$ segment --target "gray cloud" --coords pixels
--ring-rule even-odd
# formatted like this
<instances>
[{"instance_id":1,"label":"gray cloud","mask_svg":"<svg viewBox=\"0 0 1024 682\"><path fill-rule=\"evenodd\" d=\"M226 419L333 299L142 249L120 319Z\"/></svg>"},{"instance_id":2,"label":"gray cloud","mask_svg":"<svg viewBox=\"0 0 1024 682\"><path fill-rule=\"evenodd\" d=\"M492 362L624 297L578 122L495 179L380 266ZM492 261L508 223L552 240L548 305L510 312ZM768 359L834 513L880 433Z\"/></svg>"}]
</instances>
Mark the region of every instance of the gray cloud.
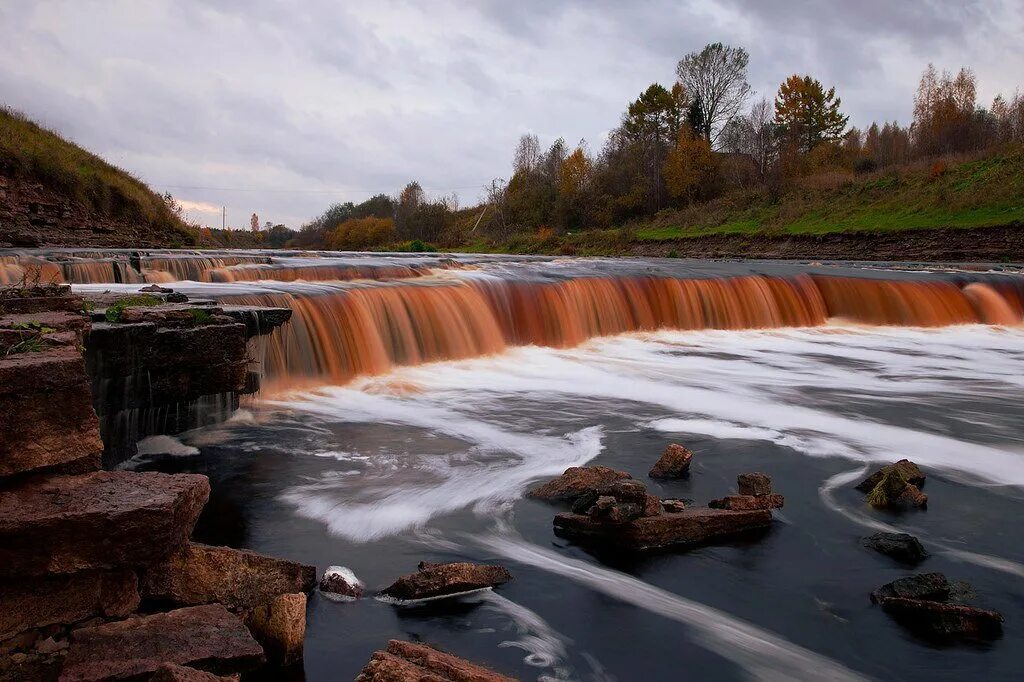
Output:
<instances>
[{"instance_id":1,"label":"gray cloud","mask_svg":"<svg viewBox=\"0 0 1024 682\"><path fill-rule=\"evenodd\" d=\"M521 133L536 132L546 144L560 135L571 143L585 138L595 150L631 99L652 82L671 83L677 59L713 40L743 45L751 52L751 84L769 98L790 73L810 73L836 87L853 122L861 126L875 119L908 119L916 78L929 60L942 68L975 67L984 99L1016 87L1024 57L1017 44L1024 31L1024 6L1015 0L928 1L708 0L622 3L614 0L538 0L428 3L247 0L112 0L87 4L69 0L9 0L0 6L0 98L150 182L186 200L227 206L230 222L244 227L251 212L297 226L335 200L359 200L377 192L393 193L413 178L437 193L457 192L464 202L475 200L492 177L508 174L512 148Z\"/></svg>"}]
</instances>

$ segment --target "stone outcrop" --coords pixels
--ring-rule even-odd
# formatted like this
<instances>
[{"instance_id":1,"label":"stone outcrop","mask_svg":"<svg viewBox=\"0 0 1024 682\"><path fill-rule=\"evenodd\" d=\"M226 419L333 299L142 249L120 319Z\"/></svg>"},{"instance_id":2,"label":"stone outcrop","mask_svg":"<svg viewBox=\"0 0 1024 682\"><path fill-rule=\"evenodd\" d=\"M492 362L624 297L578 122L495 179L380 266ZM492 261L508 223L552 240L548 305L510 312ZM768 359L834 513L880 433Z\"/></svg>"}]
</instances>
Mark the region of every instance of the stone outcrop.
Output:
<instances>
[{"instance_id":1,"label":"stone outcrop","mask_svg":"<svg viewBox=\"0 0 1024 682\"><path fill-rule=\"evenodd\" d=\"M513 678L507 677L491 670L423 644L418 644L396 640L390 640L385 651L374 652L370 661L356 678L356 682L397 682L401 681L444 682L513 682Z\"/></svg>"},{"instance_id":2,"label":"stone outcrop","mask_svg":"<svg viewBox=\"0 0 1024 682\"><path fill-rule=\"evenodd\" d=\"M340 566L329 566L319 582L318 587L321 593L331 601L353 601L362 597L364 590L364 586L350 569Z\"/></svg>"},{"instance_id":3,"label":"stone outcrop","mask_svg":"<svg viewBox=\"0 0 1024 682\"><path fill-rule=\"evenodd\" d=\"M97 680L138 679L153 673L166 662L221 674L246 672L264 663L263 651L239 618L220 605L205 605L114 622L74 631L61 676L62 682L89 682Z\"/></svg>"},{"instance_id":4,"label":"stone outcrop","mask_svg":"<svg viewBox=\"0 0 1024 682\"><path fill-rule=\"evenodd\" d=\"M254 637L263 647L269 660L277 665L285 666L302 663L306 623L307 597L305 593L282 594L268 603L254 608L245 613L244 622Z\"/></svg>"},{"instance_id":5,"label":"stone outcrop","mask_svg":"<svg viewBox=\"0 0 1024 682\"><path fill-rule=\"evenodd\" d=\"M972 587L966 583L950 583L942 573L928 573L904 577L882 586L871 594L872 602L878 604L900 624L922 636L941 639L988 639L998 637L1002 631L1003 616L997 612L979 608L963 603L975 595Z\"/></svg>"},{"instance_id":6,"label":"stone outcrop","mask_svg":"<svg viewBox=\"0 0 1024 682\"><path fill-rule=\"evenodd\" d=\"M763 473L740 474L737 478L737 485L740 495L733 495L711 501L708 506L712 508L741 511L766 510L784 507L784 497L780 494L773 492L771 477Z\"/></svg>"},{"instance_id":7,"label":"stone outcrop","mask_svg":"<svg viewBox=\"0 0 1024 682\"><path fill-rule=\"evenodd\" d=\"M500 585L512 580L512 576L504 567L463 562L440 564L421 562L418 572L401 577L382 591L380 595L399 600L406 601L444 597Z\"/></svg>"},{"instance_id":8,"label":"stone outcrop","mask_svg":"<svg viewBox=\"0 0 1024 682\"><path fill-rule=\"evenodd\" d=\"M911 535L904 533L895 533L881 532L862 539L862 545L907 564L917 564L927 558L928 554L918 539Z\"/></svg>"},{"instance_id":9,"label":"stone outcrop","mask_svg":"<svg viewBox=\"0 0 1024 682\"><path fill-rule=\"evenodd\" d=\"M667 446L662 455L649 472L649 477L663 479L676 479L688 476L693 455L690 450L681 445L673 443Z\"/></svg>"},{"instance_id":10,"label":"stone outcrop","mask_svg":"<svg viewBox=\"0 0 1024 682\"><path fill-rule=\"evenodd\" d=\"M174 664L165 663L150 677L150 682L236 682L240 678L236 675L222 676L193 668Z\"/></svg>"},{"instance_id":11,"label":"stone outcrop","mask_svg":"<svg viewBox=\"0 0 1024 682\"><path fill-rule=\"evenodd\" d=\"M75 572L82 570L145 566L161 560L185 542L209 496L209 483L204 475L99 471L75 476L58 476L31 482L12 490L0 491L0 578Z\"/></svg>"},{"instance_id":12,"label":"stone outcrop","mask_svg":"<svg viewBox=\"0 0 1024 682\"><path fill-rule=\"evenodd\" d=\"M906 459L902 459L891 465L887 465L876 471L856 486L856 489L865 493L870 493L882 480L886 473L891 472L897 472L904 481L919 488L923 487L926 478L924 474L916 464Z\"/></svg>"},{"instance_id":13,"label":"stone outcrop","mask_svg":"<svg viewBox=\"0 0 1024 682\"><path fill-rule=\"evenodd\" d=\"M218 602L233 609L249 609L265 605L285 594L309 592L316 583L316 567L258 554L250 551L192 543L188 543L165 560L150 567L141 574L140 590L144 598L187 606Z\"/></svg>"},{"instance_id":14,"label":"stone outcrop","mask_svg":"<svg viewBox=\"0 0 1024 682\"><path fill-rule=\"evenodd\" d=\"M737 478L738 493L742 496L763 496L772 494L772 480L770 476L763 473L758 472L741 474Z\"/></svg>"},{"instance_id":15,"label":"stone outcrop","mask_svg":"<svg viewBox=\"0 0 1024 682\"><path fill-rule=\"evenodd\" d=\"M527 496L537 499L554 502L573 502L578 495L604 487L618 480L631 478L628 473L620 471L604 466L593 466L589 467L569 467L561 476L531 490Z\"/></svg>"}]
</instances>

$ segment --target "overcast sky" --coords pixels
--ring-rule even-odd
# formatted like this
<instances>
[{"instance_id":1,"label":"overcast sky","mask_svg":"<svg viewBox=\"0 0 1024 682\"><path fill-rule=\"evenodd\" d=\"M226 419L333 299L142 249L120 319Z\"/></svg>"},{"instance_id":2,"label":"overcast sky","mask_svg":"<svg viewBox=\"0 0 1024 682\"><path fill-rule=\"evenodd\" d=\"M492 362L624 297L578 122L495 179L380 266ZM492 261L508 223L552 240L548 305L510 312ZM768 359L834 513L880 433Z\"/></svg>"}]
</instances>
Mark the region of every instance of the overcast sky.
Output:
<instances>
[{"instance_id":1,"label":"overcast sky","mask_svg":"<svg viewBox=\"0 0 1024 682\"><path fill-rule=\"evenodd\" d=\"M702 0L691 2L508 0L390 2L233 0L0 0L0 101L22 111L186 203L195 219L220 226L219 206L226 205L229 225L248 226L249 214L296 227L335 201L358 201L378 192L393 193L414 178L433 194L457 193L464 205L475 202L491 177L508 177L513 146L521 133L535 132L545 144L562 135L571 145L584 138L595 151L630 101L652 82L671 84L677 59L713 40L743 46L750 52L750 82L759 95L773 96L780 82L791 73L809 73L837 89L853 125L893 118L908 122L916 79L929 60L941 68L974 67L983 103L1024 83L1024 0Z\"/></svg>"}]
</instances>

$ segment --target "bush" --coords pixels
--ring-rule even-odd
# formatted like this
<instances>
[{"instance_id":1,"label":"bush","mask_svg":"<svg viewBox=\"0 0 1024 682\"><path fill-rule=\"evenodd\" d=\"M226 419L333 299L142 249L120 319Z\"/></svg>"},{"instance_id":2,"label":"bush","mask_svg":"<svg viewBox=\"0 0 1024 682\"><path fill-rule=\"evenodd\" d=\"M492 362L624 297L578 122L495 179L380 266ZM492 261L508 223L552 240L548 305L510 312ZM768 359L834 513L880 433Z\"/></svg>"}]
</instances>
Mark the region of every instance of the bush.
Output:
<instances>
[{"instance_id":1,"label":"bush","mask_svg":"<svg viewBox=\"0 0 1024 682\"><path fill-rule=\"evenodd\" d=\"M857 173L869 173L877 170L878 165L875 159L871 157L863 157L857 159L854 163L854 171Z\"/></svg>"},{"instance_id":2,"label":"bush","mask_svg":"<svg viewBox=\"0 0 1024 682\"><path fill-rule=\"evenodd\" d=\"M350 218L340 223L328 236L326 242L328 248L338 250L358 250L382 246L394 240L395 228L393 220L389 218L380 218L371 216L363 218Z\"/></svg>"}]
</instances>

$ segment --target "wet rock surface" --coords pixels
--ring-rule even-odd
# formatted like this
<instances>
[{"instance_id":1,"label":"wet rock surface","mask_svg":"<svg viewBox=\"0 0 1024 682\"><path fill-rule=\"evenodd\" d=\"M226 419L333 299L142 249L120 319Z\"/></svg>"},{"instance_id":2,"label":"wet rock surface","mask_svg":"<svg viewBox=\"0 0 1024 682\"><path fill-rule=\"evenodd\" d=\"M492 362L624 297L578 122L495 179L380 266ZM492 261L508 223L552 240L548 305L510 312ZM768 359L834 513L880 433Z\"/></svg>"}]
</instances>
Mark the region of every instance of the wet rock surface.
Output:
<instances>
[{"instance_id":1,"label":"wet rock surface","mask_svg":"<svg viewBox=\"0 0 1024 682\"><path fill-rule=\"evenodd\" d=\"M303 593L281 595L269 603L249 610L244 616L244 622L254 637L263 647L269 661L278 666L289 666L302 662L306 625L307 596Z\"/></svg>"},{"instance_id":2,"label":"wet rock surface","mask_svg":"<svg viewBox=\"0 0 1024 682\"><path fill-rule=\"evenodd\" d=\"M75 476L57 476L27 483L19 488L0 492L0 578L148 565L161 560L184 544L209 496L209 483L204 475L99 471Z\"/></svg>"},{"instance_id":3,"label":"wet rock surface","mask_svg":"<svg viewBox=\"0 0 1024 682\"><path fill-rule=\"evenodd\" d=\"M1000 613L962 603L976 596L970 584L959 582L951 583L942 573L927 573L904 577L884 585L870 595L872 602L878 604L900 624L921 636L945 640L962 639L990 639L1001 636L1003 617Z\"/></svg>"},{"instance_id":4,"label":"wet rock surface","mask_svg":"<svg viewBox=\"0 0 1024 682\"><path fill-rule=\"evenodd\" d=\"M886 473L891 472L896 472L906 482L920 488L924 485L926 479L925 475L916 464L907 459L903 459L881 468L873 473L856 486L856 489L862 492L867 493L871 492L882 480Z\"/></svg>"},{"instance_id":5,"label":"wet rock surface","mask_svg":"<svg viewBox=\"0 0 1024 682\"><path fill-rule=\"evenodd\" d=\"M676 479L688 476L690 469L693 453L682 445L673 443L667 446L662 455L649 472L649 477L661 479Z\"/></svg>"},{"instance_id":6,"label":"wet rock surface","mask_svg":"<svg viewBox=\"0 0 1024 682\"><path fill-rule=\"evenodd\" d=\"M740 474L737 478L737 485L738 491L741 496L762 496L772 494L772 478L764 473L756 472Z\"/></svg>"},{"instance_id":7,"label":"wet rock surface","mask_svg":"<svg viewBox=\"0 0 1024 682\"><path fill-rule=\"evenodd\" d=\"M421 562L418 572L401 577L382 591L381 595L400 600L415 600L446 596L501 585L513 579L511 574L505 567L464 562L437 564Z\"/></svg>"},{"instance_id":8,"label":"wet rock surface","mask_svg":"<svg viewBox=\"0 0 1024 682\"><path fill-rule=\"evenodd\" d=\"M507 677L486 668L423 644L391 640L385 650L374 652L370 661L356 678L356 682L393 682L418 680L424 682L512 682L513 678Z\"/></svg>"},{"instance_id":9,"label":"wet rock surface","mask_svg":"<svg viewBox=\"0 0 1024 682\"><path fill-rule=\"evenodd\" d=\"M351 601L361 598L364 592L364 586L350 569L340 566L329 566L319 582L318 588L325 597L333 601Z\"/></svg>"},{"instance_id":10,"label":"wet rock surface","mask_svg":"<svg viewBox=\"0 0 1024 682\"><path fill-rule=\"evenodd\" d=\"M760 495L740 495L728 496L708 502L708 506L712 508L734 510L754 510L763 509L768 510L784 507L784 496L775 493Z\"/></svg>"},{"instance_id":11,"label":"wet rock surface","mask_svg":"<svg viewBox=\"0 0 1024 682\"><path fill-rule=\"evenodd\" d=\"M231 608L247 609L264 605L285 594L307 592L316 584L316 567L258 554L254 552L194 543L188 543L165 560L147 569L141 576L140 590L146 599L163 601L185 606L219 602Z\"/></svg>"},{"instance_id":12,"label":"wet rock surface","mask_svg":"<svg viewBox=\"0 0 1024 682\"><path fill-rule=\"evenodd\" d=\"M226 676L221 676L194 668L173 664L165 663L150 677L150 682L227 682L236 681L240 678L236 675Z\"/></svg>"},{"instance_id":13,"label":"wet rock surface","mask_svg":"<svg viewBox=\"0 0 1024 682\"><path fill-rule=\"evenodd\" d=\"M928 553L917 538L912 535L904 533L896 533L880 532L865 538L861 541L864 546L908 564L916 564L928 557Z\"/></svg>"},{"instance_id":14,"label":"wet rock surface","mask_svg":"<svg viewBox=\"0 0 1024 682\"><path fill-rule=\"evenodd\" d=\"M527 496L547 501L555 501L572 502L580 495L609 485L619 480L632 478L628 473L620 471L604 466L592 466L590 467L570 467L561 476L531 490Z\"/></svg>"},{"instance_id":15,"label":"wet rock surface","mask_svg":"<svg viewBox=\"0 0 1024 682\"><path fill-rule=\"evenodd\" d=\"M206 605L125 620L77 630L73 634L61 677L62 682L84 682L96 680L116 680L144 678L155 672L166 662L221 674L245 672L263 663L263 651L239 618L220 605Z\"/></svg>"}]
</instances>

